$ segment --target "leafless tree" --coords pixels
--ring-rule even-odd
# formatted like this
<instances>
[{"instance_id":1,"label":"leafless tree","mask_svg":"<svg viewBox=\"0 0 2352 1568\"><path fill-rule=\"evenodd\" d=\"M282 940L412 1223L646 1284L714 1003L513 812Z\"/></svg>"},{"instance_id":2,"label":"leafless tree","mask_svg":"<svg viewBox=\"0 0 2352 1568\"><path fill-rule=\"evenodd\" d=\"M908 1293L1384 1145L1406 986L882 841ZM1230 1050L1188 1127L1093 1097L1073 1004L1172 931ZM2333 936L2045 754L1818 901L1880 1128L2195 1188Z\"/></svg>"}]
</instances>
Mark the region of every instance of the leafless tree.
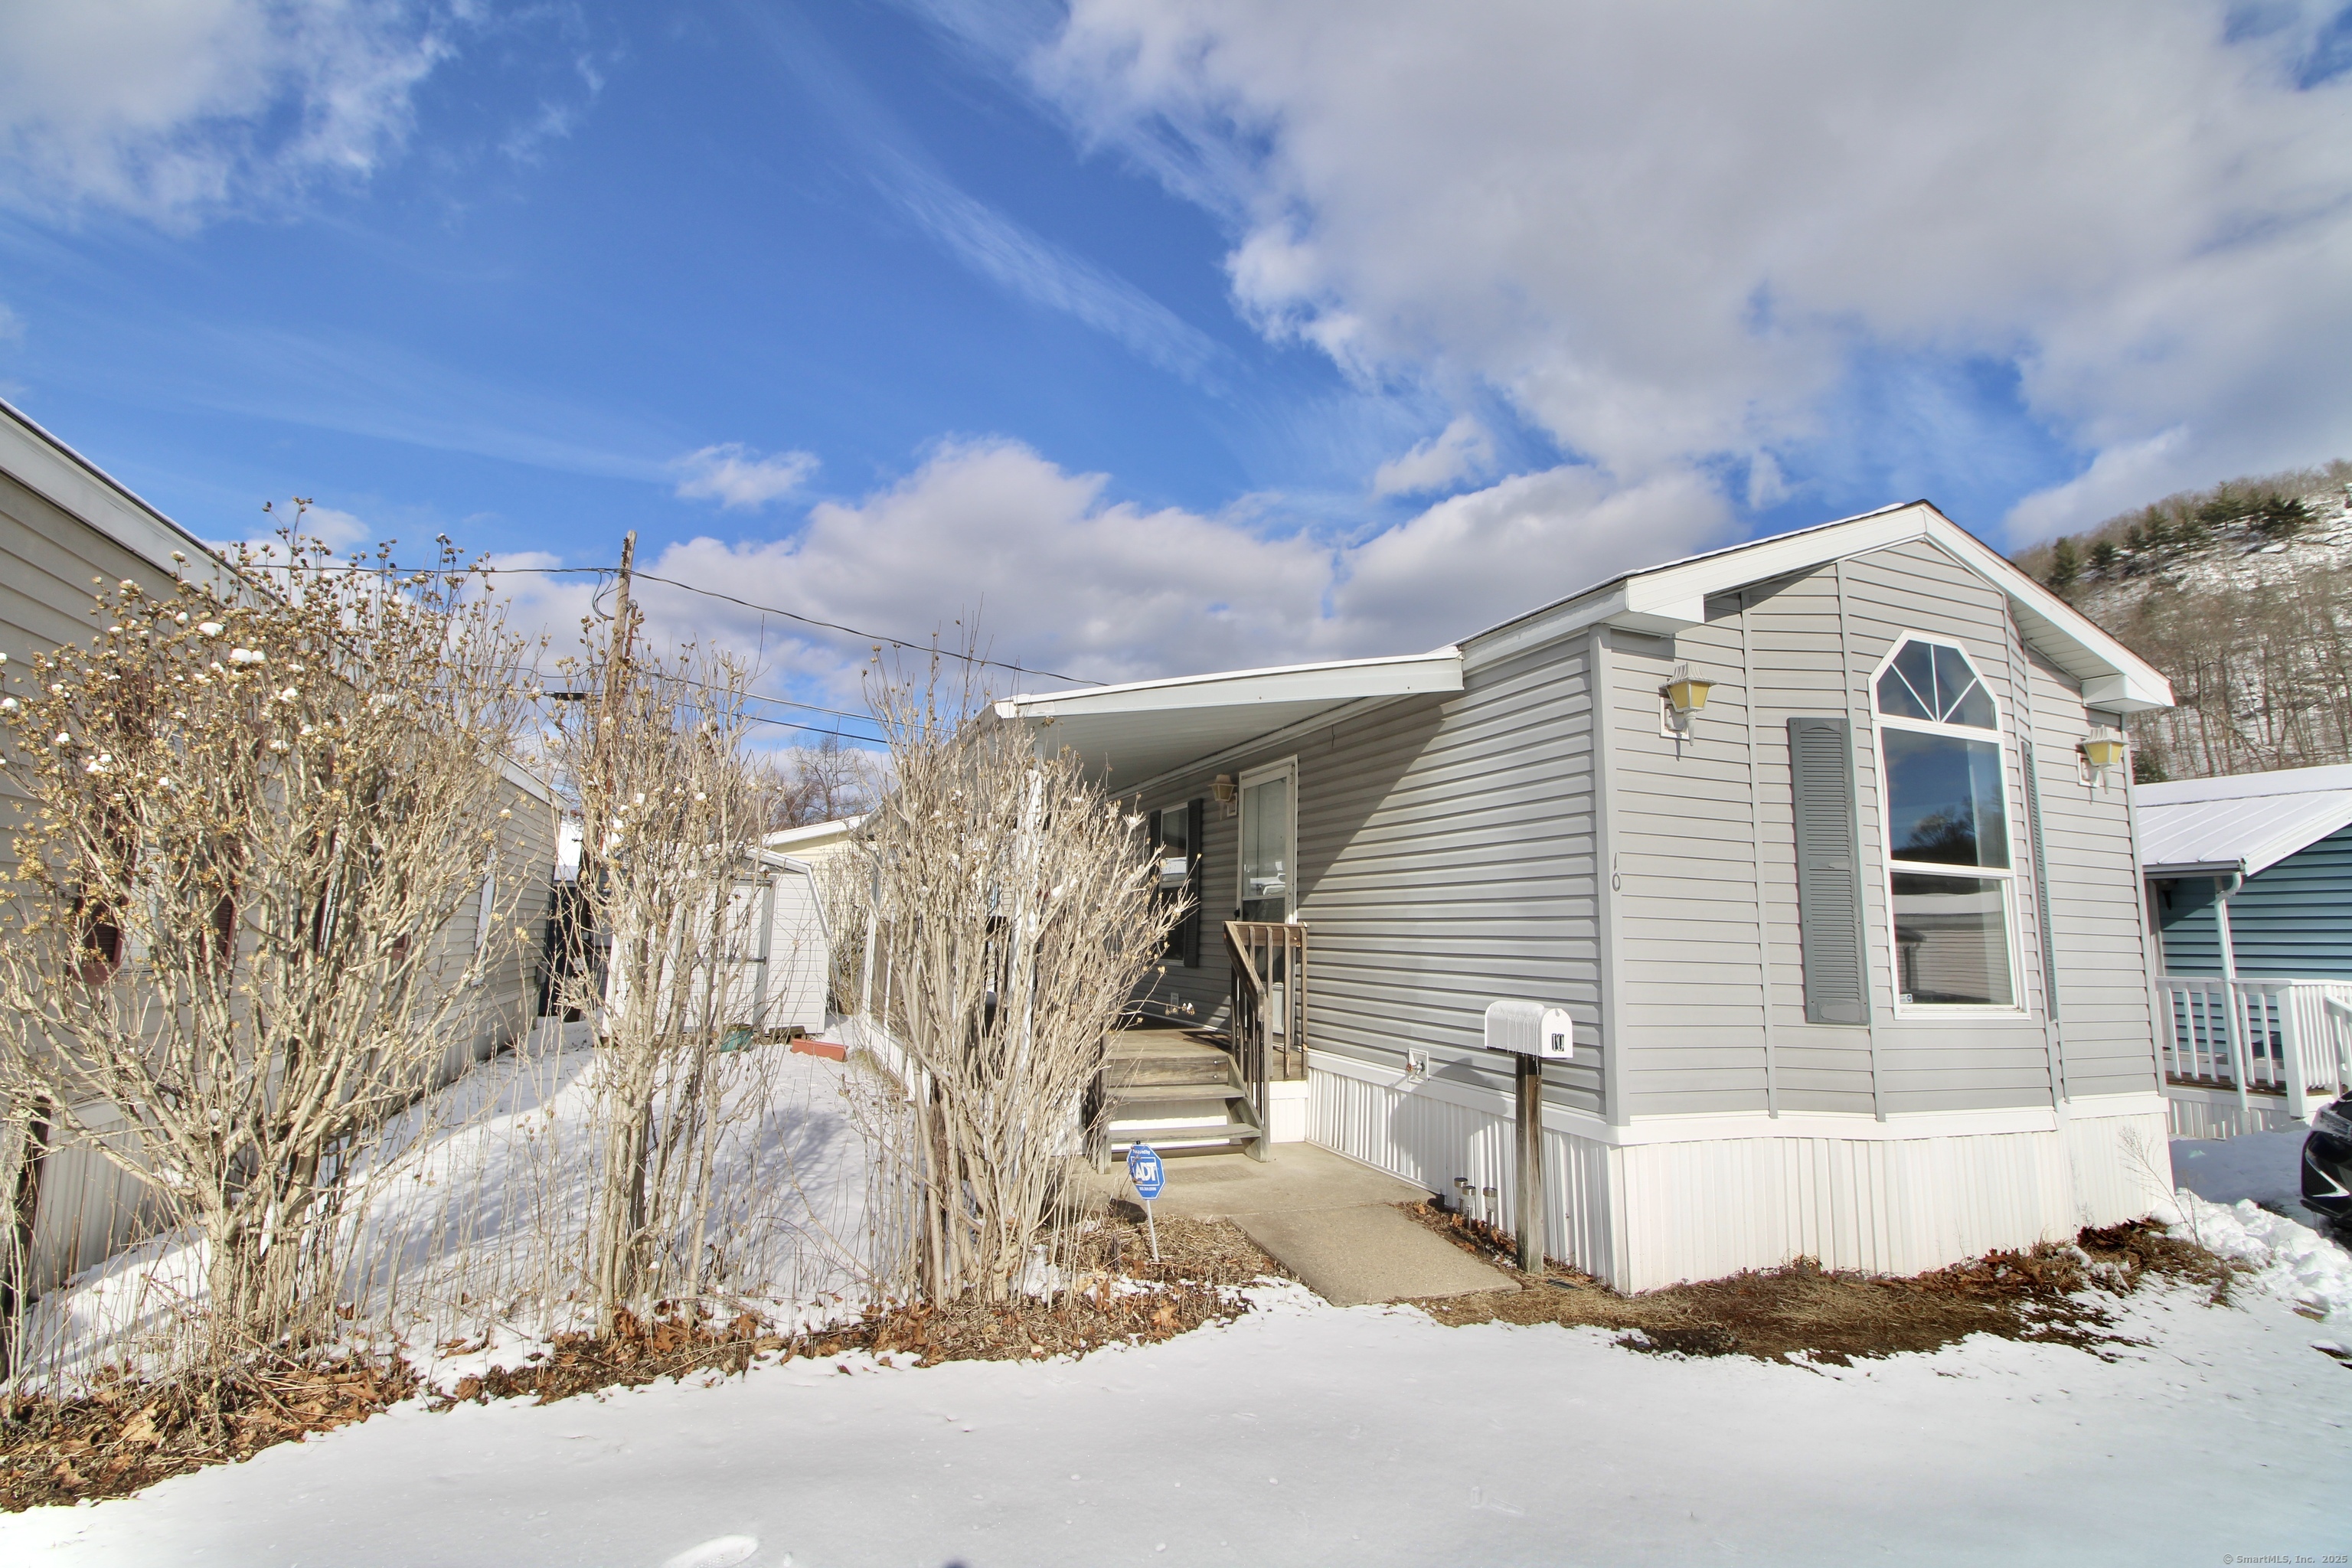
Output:
<instances>
[{"instance_id":1,"label":"leafless tree","mask_svg":"<svg viewBox=\"0 0 2352 1568\"><path fill-rule=\"evenodd\" d=\"M479 983L507 948L496 940L457 941L457 917L474 912L494 937L502 919L491 876L506 794L498 767L523 715L522 652L477 575L446 547L433 570L396 574L385 557L343 561L289 532L285 561L242 560L249 582L276 566L289 586L224 604L189 583L98 584L93 637L58 648L7 684L0 767L16 788L15 868L0 924L0 1089L61 1138L79 1139L155 1186L172 1219L194 1225L207 1245L209 1350L225 1356L318 1328L331 1307L356 1195L338 1180L358 1140L427 1087L435 1066L487 1001Z\"/></svg>"},{"instance_id":2,"label":"leafless tree","mask_svg":"<svg viewBox=\"0 0 2352 1568\"><path fill-rule=\"evenodd\" d=\"M578 792L584 826L582 897L604 956L600 973L584 971L566 1002L597 1016L596 1134L604 1150L584 1243L583 1270L603 1325L625 1310L641 1312L654 1296L692 1295L699 1283L701 1219L710 1211L713 1152L723 1134L728 1099L719 1058L739 1018L730 980L757 904L738 894L739 877L751 865L765 822L760 793L743 755L745 670L727 657L686 649L669 657L627 657L631 626L618 626L597 662L599 697L560 721L551 747Z\"/></svg>"},{"instance_id":3,"label":"leafless tree","mask_svg":"<svg viewBox=\"0 0 2352 1568\"><path fill-rule=\"evenodd\" d=\"M838 734L828 734L815 745L790 748L759 754L751 765L767 830L775 831L850 817L869 810L882 789L884 772L873 752L845 743Z\"/></svg>"},{"instance_id":4,"label":"leafless tree","mask_svg":"<svg viewBox=\"0 0 2352 1568\"><path fill-rule=\"evenodd\" d=\"M907 1292L933 1300L969 1293L997 1300L1024 1288L1036 1261L1057 1253L1072 1213L1065 1179L1084 1151L1081 1103L1104 1064L1107 1037L1181 911L1157 901L1139 819L1105 796L1070 755L1038 756L1027 733L992 724L976 701L942 702L937 665L927 680L881 686L874 706L889 742L894 786L876 806L854 875L835 886L866 898L860 990L889 1037L907 1097L903 1115L879 1130L887 1187L899 1194L900 1283Z\"/></svg>"}]
</instances>

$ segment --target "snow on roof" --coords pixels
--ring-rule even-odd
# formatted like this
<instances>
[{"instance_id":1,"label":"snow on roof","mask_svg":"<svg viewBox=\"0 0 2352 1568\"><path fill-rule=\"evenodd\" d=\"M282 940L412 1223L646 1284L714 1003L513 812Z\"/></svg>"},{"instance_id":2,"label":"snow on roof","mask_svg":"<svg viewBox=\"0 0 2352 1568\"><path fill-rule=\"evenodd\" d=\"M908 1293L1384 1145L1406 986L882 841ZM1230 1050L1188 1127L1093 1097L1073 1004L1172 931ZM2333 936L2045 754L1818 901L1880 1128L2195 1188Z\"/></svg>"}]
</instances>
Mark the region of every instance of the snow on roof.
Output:
<instances>
[{"instance_id":1,"label":"snow on roof","mask_svg":"<svg viewBox=\"0 0 2352 1568\"><path fill-rule=\"evenodd\" d=\"M2352 824L2352 765L2336 765L2134 786L2139 852L2144 871L2149 875L2238 865L2250 877Z\"/></svg>"}]
</instances>

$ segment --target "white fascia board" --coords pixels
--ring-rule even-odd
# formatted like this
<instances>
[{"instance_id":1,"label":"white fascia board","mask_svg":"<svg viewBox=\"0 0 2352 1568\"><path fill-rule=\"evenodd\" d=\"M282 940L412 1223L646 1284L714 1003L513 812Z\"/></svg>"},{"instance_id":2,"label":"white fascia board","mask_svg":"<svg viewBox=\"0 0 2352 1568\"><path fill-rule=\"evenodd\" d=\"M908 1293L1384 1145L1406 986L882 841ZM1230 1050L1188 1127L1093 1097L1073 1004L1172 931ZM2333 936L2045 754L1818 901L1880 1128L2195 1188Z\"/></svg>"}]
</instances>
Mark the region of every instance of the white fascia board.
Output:
<instances>
[{"instance_id":1,"label":"white fascia board","mask_svg":"<svg viewBox=\"0 0 2352 1568\"><path fill-rule=\"evenodd\" d=\"M2084 701L2089 707L2126 713L2173 707L2176 701L2168 679L2071 605L1965 531L1930 510L1929 536L1953 555L2005 591L2022 634L2084 682Z\"/></svg>"},{"instance_id":2,"label":"white fascia board","mask_svg":"<svg viewBox=\"0 0 2352 1568\"><path fill-rule=\"evenodd\" d=\"M994 704L995 716L1007 721L1311 701L1344 702L1360 699L1459 691L1464 688L1461 650L1449 646L1425 654L1208 674L1050 694L1015 696Z\"/></svg>"},{"instance_id":3,"label":"white fascia board","mask_svg":"<svg viewBox=\"0 0 2352 1568\"><path fill-rule=\"evenodd\" d=\"M1598 623L1668 636L1703 624L1707 598L1917 540L1932 542L2006 594L2025 638L2083 682L2085 706L2124 713L2173 706L2172 690L2165 677L2021 571L1923 501L1914 501L1629 574L1568 601L1468 640L1466 660L1473 668Z\"/></svg>"},{"instance_id":4,"label":"white fascia board","mask_svg":"<svg viewBox=\"0 0 2352 1568\"><path fill-rule=\"evenodd\" d=\"M55 505L167 574L181 574L223 599L240 597L249 587L217 553L7 402L0 399L0 468ZM175 551L186 558L184 563L171 559Z\"/></svg>"},{"instance_id":5,"label":"white fascia board","mask_svg":"<svg viewBox=\"0 0 2352 1568\"><path fill-rule=\"evenodd\" d=\"M1844 557L1925 537L1933 509L1916 501L1630 574L1554 605L1465 640L1465 662L1473 669L1566 637L1597 623L1665 637L1704 624L1706 599L1749 584L1802 572Z\"/></svg>"}]
</instances>

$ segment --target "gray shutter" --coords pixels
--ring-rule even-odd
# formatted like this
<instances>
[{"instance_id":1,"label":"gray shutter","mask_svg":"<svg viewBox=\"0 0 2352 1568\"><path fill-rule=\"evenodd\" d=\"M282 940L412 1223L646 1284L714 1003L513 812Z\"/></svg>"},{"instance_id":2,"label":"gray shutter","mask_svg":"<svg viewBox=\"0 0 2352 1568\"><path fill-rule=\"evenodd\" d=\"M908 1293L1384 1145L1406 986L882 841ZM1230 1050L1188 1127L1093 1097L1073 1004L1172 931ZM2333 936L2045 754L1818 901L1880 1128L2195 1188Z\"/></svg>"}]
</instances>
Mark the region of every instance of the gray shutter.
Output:
<instances>
[{"instance_id":1,"label":"gray shutter","mask_svg":"<svg viewBox=\"0 0 2352 1568\"><path fill-rule=\"evenodd\" d=\"M1188 831L1187 841L1190 861L1187 893L1192 903L1181 927L1181 963L1187 967L1198 967L1201 962L1202 900L1204 863L1203 834L1204 830L1204 801L1197 797L1187 804Z\"/></svg>"},{"instance_id":2,"label":"gray shutter","mask_svg":"<svg viewBox=\"0 0 2352 1568\"><path fill-rule=\"evenodd\" d=\"M1856 802L1850 721L1843 718L1804 717L1788 721L1795 830L1801 952L1807 1020L1817 1023L1864 1025L1870 1021Z\"/></svg>"}]
</instances>

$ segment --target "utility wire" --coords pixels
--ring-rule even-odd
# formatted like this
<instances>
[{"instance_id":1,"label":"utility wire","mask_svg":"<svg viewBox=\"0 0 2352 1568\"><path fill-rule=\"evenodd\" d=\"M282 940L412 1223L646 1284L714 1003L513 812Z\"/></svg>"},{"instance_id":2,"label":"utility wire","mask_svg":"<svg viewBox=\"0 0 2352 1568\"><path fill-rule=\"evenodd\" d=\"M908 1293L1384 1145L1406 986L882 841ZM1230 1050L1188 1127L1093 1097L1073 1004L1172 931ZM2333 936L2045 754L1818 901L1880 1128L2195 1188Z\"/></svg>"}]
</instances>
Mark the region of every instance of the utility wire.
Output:
<instances>
[{"instance_id":1,"label":"utility wire","mask_svg":"<svg viewBox=\"0 0 2352 1568\"><path fill-rule=\"evenodd\" d=\"M912 641L828 621L778 607L761 605L730 595L634 569L631 575L638 581L657 583L689 593L719 600L764 615L770 615L910 651L930 653L976 666L999 668L1087 686L1099 686L1107 683L1095 679L961 653L929 643ZM612 576L617 569L602 567L543 567L503 566L481 568L485 575L504 573L551 575L581 574ZM262 570L344 571L342 566L299 567L285 563L254 563ZM388 566L394 572L409 569Z\"/></svg>"}]
</instances>

